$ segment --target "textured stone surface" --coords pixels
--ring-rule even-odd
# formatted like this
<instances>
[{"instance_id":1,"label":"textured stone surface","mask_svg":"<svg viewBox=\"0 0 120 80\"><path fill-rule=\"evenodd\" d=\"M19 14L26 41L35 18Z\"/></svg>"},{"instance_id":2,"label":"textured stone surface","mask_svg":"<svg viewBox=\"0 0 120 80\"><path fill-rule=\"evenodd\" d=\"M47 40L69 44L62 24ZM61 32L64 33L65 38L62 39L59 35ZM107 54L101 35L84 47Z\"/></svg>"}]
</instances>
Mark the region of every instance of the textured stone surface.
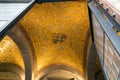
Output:
<instances>
[{"instance_id":1,"label":"textured stone surface","mask_svg":"<svg viewBox=\"0 0 120 80\"><path fill-rule=\"evenodd\" d=\"M89 20L88 15L87 2L69 1L67 2L55 2L51 3L35 4L35 5L27 14L21 21L20 23L24 28L29 35L31 40L32 40L37 58L37 69L38 71L47 66L51 64L65 64L75 68L82 74L84 74L84 66L86 62L85 61L86 57L85 57L87 50L87 41L89 37L90 33Z\"/></svg>"}]
</instances>

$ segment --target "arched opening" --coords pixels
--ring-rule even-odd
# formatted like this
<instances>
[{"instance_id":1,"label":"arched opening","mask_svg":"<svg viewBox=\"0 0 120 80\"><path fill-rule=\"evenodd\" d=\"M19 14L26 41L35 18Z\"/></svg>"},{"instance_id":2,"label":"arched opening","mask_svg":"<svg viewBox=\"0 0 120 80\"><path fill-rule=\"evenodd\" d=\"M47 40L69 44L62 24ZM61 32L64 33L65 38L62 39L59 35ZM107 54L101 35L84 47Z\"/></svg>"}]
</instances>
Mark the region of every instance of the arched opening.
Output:
<instances>
[{"instance_id":1,"label":"arched opening","mask_svg":"<svg viewBox=\"0 0 120 80\"><path fill-rule=\"evenodd\" d=\"M23 69L19 66L15 64L11 63L0 63L0 80L25 80L25 73Z\"/></svg>"},{"instance_id":2,"label":"arched opening","mask_svg":"<svg viewBox=\"0 0 120 80\"><path fill-rule=\"evenodd\" d=\"M78 73L80 72L76 69L67 65L63 64L64 65L56 64L52 64L54 65L50 65L46 67L39 71L36 77L36 80L84 80L82 75L80 74L82 73Z\"/></svg>"},{"instance_id":3,"label":"arched opening","mask_svg":"<svg viewBox=\"0 0 120 80\"><path fill-rule=\"evenodd\" d=\"M12 78L16 78L13 76L17 76L15 77L21 80L25 80L25 69L23 59L21 53L19 49L12 39L10 37L6 36L0 41L0 79L2 80L10 78L13 80Z\"/></svg>"}]
</instances>

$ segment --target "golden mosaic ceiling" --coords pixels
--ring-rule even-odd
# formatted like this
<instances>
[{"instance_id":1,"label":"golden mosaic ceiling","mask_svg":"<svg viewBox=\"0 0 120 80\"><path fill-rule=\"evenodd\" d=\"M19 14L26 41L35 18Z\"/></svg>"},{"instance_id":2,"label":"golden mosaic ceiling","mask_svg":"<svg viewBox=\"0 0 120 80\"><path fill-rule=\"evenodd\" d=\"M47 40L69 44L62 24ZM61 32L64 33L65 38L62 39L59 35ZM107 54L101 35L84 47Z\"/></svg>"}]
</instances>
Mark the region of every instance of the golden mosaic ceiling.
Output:
<instances>
[{"instance_id":1,"label":"golden mosaic ceiling","mask_svg":"<svg viewBox=\"0 0 120 80\"><path fill-rule=\"evenodd\" d=\"M10 63L15 64L19 66L23 69L24 69L24 65L23 60L21 53L19 49L12 39L10 37L6 36L5 36L3 40L0 41L0 63Z\"/></svg>"},{"instance_id":2,"label":"golden mosaic ceiling","mask_svg":"<svg viewBox=\"0 0 120 80\"><path fill-rule=\"evenodd\" d=\"M35 51L37 58L37 70L40 70L45 67L52 64L65 64L73 67L79 70L80 72L80 73L84 74L84 70L83 65L86 63L84 62L87 48L87 43L90 29L89 24L88 11L87 6L87 2L71 1L67 1L69 2L55 2L51 3L35 4L35 5L20 22L20 23L24 28L29 35L30 38L33 43L35 50Z\"/></svg>"},{"instance_id":3,"label":"golden mosaic ceiling","mask_svg":"<svg viewBox=\"0 0 120 80\"><path fill-rule=\"evenodd\" d=\"M53 64L66 65L70 66L76 69L83 75L85 74L85 68L87 51L87 47L90 34L90 30L88 13L87 2L72 1L69 1L65 2L55 2L49 3L35 4L33 8L28 12L20 22L19 24L23 27L29 36L32 42L33 46L34 47L37 60L37 71L39 71L43 69L43 68ZM24 69L23 59L19 50L15 43L7 36L0 42L0 61L3 62L8 62L16 64L20 66Z\"/></svg>"}]
</instances>

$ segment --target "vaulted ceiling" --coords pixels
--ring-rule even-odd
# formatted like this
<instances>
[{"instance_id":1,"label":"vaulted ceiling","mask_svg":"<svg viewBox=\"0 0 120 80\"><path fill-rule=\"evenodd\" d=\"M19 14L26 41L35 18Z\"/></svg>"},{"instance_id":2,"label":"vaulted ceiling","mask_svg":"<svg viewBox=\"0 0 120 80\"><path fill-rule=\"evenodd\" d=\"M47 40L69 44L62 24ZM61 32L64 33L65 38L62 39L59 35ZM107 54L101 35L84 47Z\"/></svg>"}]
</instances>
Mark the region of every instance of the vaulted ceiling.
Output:
<instances>
[{"instance_id":1,"label":"vaulted ceiling","mask_svg":"<svg viewBox=\"0 0 120 80\"><path fill-rule=\"evenodd\" d=\"M69 2L56 2L39 4L35 4L33 8L28 12L18 24L22 27L27 34L29 38L33 45L34 53L36 56L36 72L38 72L44 69L44 68L54 64L59 65L64 65L72 68L77 70L81 75L83 78L84 79L85 79L86 71L86 67L87 67L86 63L87 57L86 58L87 52L90 36L90 27L88 13L87 2L71 1L67 1ZM0 47L4 47L0 49L0 52L2 52L2 54L0 54L0 58L2 56L4 56L5 57L1 58L0 59L1 62L5 61L12 62L19 65L24 69L24 66L20 52L18 48L12 40L7 36L0 42ZM17 26L15 27L20 27L18 26Z\"/></svg>"},{"instance_id":2,"label":"vaulted ceiling","mask_svg":"<svg viewBox=\"0 0 120 80\"><path fill-rule=\"evenodd\" d=\"M23 59L21 53L19 49L15 43L9 36L5 36L3 40L1 41L0 42L0 63L10 63L15 64L19 66L23 69L24 69L24 64Z\"/></svg>"}]
</instances>

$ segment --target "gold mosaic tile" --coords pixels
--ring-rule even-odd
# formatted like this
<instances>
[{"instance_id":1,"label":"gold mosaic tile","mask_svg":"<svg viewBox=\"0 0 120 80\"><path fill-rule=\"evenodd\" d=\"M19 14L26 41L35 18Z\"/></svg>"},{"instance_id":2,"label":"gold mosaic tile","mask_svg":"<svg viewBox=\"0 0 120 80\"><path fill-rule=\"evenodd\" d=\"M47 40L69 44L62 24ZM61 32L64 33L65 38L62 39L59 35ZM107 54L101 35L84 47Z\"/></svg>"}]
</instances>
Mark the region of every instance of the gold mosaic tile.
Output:
<instances>
[{"instance_id":1,"label":"gold mosaic tile","mask_svg":"<svg viewBox=\"0 0 120 80\"><path fill-rule=\"evenodd\" d=\"M0 41L0 63L12 63L17 65L24 69L24 65L22 56L20 51L18 47L17 46L10 37L6 36L5 36L3 40Z\"/></svg>"},{"instance_id":2,"label":"gold mosaic tile","mask_svg":"<svg viewBox=\"0 0 120 80\"><path fill-rule=\"evenodd\" d=\"M50 65L51 64L67 64L77 69L82 73L84 74L84 70L83 66L85 62L84 61L85 57L84 55L88 53L85 53L87 49L86 46L87 45L86 43L88 35L89 30L90 31L88 14L87 3L88 2L71 1L67 1L69 2L55 2L49 3L35 4L35 5L20 22L26 31L29 35L31 40L32 40L37 58L37 70L39 70L46 66Z\"/></svg>"}]
</instances>

